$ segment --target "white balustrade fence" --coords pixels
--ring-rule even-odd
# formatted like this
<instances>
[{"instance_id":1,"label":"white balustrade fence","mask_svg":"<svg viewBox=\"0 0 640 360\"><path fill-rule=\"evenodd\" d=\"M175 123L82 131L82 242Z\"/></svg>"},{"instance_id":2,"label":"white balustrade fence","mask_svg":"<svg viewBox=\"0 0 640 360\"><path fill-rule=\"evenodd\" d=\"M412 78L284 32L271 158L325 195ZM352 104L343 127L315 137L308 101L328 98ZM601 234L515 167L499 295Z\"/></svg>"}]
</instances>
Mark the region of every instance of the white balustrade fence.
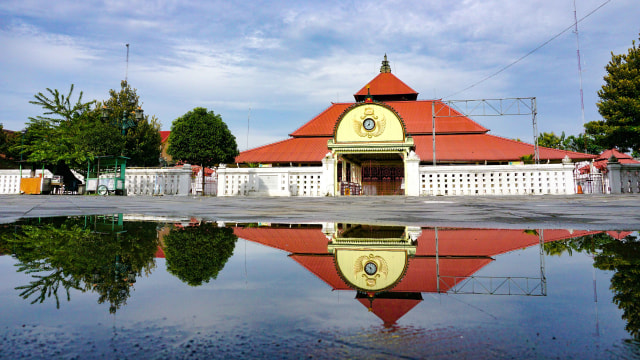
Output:
<instances>
[{"instance_id":1,"label":"white balustrade fence","mask_svg":"<svg viewBox=\"0 0 640 360\"><path fill-rule=\"evenodd\" d=\"M640 164L628 164L612 163L610 162L607 167L608 172L607 175L609 182L609 189L610 193L640 193Z\"/></svg>"},{"instance_id":2,"label":"white balustrade fence","mask_svg":"<svg viewBox=\"0 0 640 360\"><path fill-rule=\"evenodd\" d=\"M210 195L214 196L217 195L217 176L214 172L211 176L205 176L204 195ZM191 189L192 195L202 195L202 177L201 172L196 177L192 179Z\"/></svg>"},{"instance_id":3,"label":"white balustrade fence","mask_svg":"<svg viewBox=\"0 0 640 360\"><path fill-rule=\"evenodd\" d=\"M125 187L128 195L186 195L190 194L191 184L191 170L190 166L186 165L182 168L127 168L125 172Z\"/></svg>"},{"instance_id":4,"label":"white balustrade fence","mask_svg":"<svg viewBox=\"0 0 640 360\"><path fill-rule=\"evenodd\" d=\"M218 196L250 195L273 196L324 196L326 191L326 186L323 182L323 169L320 167L293 167L237 168L228 168L221 166L218 170Z\"/></svg>"},{"instance_id":5,"label":"white balustrade fence","mask_svg":"<svg viewBox=\"0 0 640 360\"><path fill-rule=\"evenodd\" d=\"M20 194L20 169L0 169L0 194ZM22 178L30 178L30 169L22 169ZM48 170L45 169L44 174L44 178L52 178L53 174ZM38 177L42 173L42 169L37 169L35 176Z\"/></svg>"},{"instance_id":6,"label":"white balustrade fence","mask_svg":"<svg viewBox=\"0 0 640 360\"><path fill-rule=\"evenodd\" d=\"M476 166L419 166L418 179L419 195L428 196L488 195L575 194L574 165L569 162L564 164ZM223 165L217 170L217 195L222 196L253 195L268 196L301 196L314 197L332 194L333 184L333 174L324 168L332 169L332 166L304 167L242 168L228 168ZM126 170L125 185L128 195L189 195L193 190L195 185L189 164L182 168L130 168ZM629 164L609 163L606 176L602 180L607 191L611 193L640 193L640 164ZM0 194L20 194L20 170L0 170ZM215 193L215 177L207 180L205 189ZM28 177L31 172L23 170L22 177ZM52 177L51 173L45 169L44 177ZM39 169L35 175L41 174Z\"/></svg>"},{"instance_id":7,"label":"white balustrade fence","mask_svg":"<svg viewBox=\"0 0 640 360\"><path fill-rule=\"evenodd\" d=\"M573 165L569 164L510 165L448 166L420 166L420 195L514 195L537 194L574 194Z\"/></svg>"}]
</instances>

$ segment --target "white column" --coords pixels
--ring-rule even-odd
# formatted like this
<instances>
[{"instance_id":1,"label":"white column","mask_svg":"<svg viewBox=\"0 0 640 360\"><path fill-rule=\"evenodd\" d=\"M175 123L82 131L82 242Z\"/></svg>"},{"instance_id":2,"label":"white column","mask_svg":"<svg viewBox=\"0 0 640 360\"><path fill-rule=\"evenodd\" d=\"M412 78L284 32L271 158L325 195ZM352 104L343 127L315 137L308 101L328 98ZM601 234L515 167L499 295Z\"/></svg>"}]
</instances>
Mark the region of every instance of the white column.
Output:
<instances>
[{"instance_id":1,"label":"white column","mask_svg":"<svg viewBox=\"0 0 640 360\"><path fill-rule=\"evenodd\" d=\"M220 164L216 172L217 176L217 196L224 196L228 194L225 194L226 180L226 164Z\"/></svg>"},{"instance_id":2,"label":"white column","mask_svg":"<svg viewBox=\"0 0 640 360\"><path fill-rule=\"evenodd\" d=\"M325 157L322 160L322 171L321 182L320 186L324 195L335 196L335 190L336 168L336 160L331 153L327 153Z\"/></svg>"},{"instance_id":3,"label":"white column","mask_svg":"<svg viewBox=\"0 0 640 360\"><path fill-rule=\"evenodd\" d=\"M420 175L419 168L420 158L414 151L410 151L409 153L405 158L405 195L410 196L420 196Z\"/></svg>"},{"instance_id":4,"label":"white column","mask_svg":"<svg viewBox=\"0 0 640 360\"><path fill-rule=\"evenodd\" d=\"M610 192L613 194L622 192L621 177L621 170L622 166L618 161L612 162L610 158L607 166L608 174L607 176L609 180Z\"/></svg>"}]
</instances>

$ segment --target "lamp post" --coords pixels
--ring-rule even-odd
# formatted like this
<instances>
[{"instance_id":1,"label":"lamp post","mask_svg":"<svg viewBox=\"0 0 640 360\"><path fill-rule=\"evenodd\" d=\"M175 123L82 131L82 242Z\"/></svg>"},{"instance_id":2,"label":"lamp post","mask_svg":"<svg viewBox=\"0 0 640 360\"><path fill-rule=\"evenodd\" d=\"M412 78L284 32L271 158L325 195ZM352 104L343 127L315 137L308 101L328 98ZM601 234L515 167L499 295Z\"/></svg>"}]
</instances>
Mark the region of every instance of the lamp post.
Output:
<instances>
[{"instance_id":1,"label":"lamp post","mask_svg":"<svg viewBox=\"0 0 640 360\"><path fill-rule=\"evenodd\" d=\"M119 121L117 120L114 121L114 125L117 125L121 130L123 135L125 135L127 129L132 128L136 126L136 122L132 121L134 117L138 122L142 120L144 116L144 111L139 107L133 111L129 113L124 109L122 117ZM101 117L103 121L107 121L112 110L103 104Z\"/></svg>"},{"instance_id":2,"label":"lamp post","mask_svg":"<svg viewBox=\"0 0 640 360\"><path fill-rule=\"evenodd\" d=\"M22 174L23 158L24 136L26 135L27 129L23 129L21 132L21 138L20 157L20 179L18 192L22 191L21 190Z\"/></svg>"}]
</instances>

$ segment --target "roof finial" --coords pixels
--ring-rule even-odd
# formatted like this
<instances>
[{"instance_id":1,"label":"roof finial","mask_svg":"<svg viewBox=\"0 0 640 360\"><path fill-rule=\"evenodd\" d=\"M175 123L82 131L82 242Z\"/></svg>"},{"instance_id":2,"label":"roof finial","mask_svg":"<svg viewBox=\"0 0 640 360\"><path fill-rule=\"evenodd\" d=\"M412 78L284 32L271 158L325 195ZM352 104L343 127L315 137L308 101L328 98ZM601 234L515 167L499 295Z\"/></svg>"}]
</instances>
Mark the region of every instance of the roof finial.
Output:
<instances>
[{"instance_id":1,"label":"roof finial","mask_svg":"<svg viewBox=\"0 0 640 360\"><path fill-rule=\"evenodd\" d=\"M380 69L380 73L391 73L391 68L387 59L387 56L385 52L384 59L382 62L382 65Z\"/></svg>"}]
</instances>

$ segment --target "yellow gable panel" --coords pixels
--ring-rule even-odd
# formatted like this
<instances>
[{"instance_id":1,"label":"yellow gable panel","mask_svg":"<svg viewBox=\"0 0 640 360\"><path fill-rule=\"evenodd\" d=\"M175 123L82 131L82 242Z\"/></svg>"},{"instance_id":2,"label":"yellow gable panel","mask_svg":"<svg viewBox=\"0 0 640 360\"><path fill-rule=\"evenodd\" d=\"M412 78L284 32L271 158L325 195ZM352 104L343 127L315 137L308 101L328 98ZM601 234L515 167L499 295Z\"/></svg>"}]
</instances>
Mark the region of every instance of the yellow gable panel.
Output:
<instances>
[{"instance_id":1,"label":"yellow gable panel","mask_svg":"<svg viewBox=\"0 0 640 360\"><path fill-rule=\"evenodd\" d=\"M350 249L336 249L335 256L336 266L342 279L346 281L352 287L368 292L370 291L375 292L384 290L392 287L400 281L405 273L408 263L408 259L407 252L403 250L384 250Z\"/></svg>"},{"instance_id":2,"label":"yellow gable panel","mask_svg":"<svg viewBox=\"0 0 640 360\"><path fill-rule=\"evenodd\" d=\"M394 111L387 107L379 104L371 103L364 103L353 107L346 112L341 118L336 128L334 138L336 143L371 142L403 142L405 139L404 127L402 121Z\"/></svg>"}]
</instances>

